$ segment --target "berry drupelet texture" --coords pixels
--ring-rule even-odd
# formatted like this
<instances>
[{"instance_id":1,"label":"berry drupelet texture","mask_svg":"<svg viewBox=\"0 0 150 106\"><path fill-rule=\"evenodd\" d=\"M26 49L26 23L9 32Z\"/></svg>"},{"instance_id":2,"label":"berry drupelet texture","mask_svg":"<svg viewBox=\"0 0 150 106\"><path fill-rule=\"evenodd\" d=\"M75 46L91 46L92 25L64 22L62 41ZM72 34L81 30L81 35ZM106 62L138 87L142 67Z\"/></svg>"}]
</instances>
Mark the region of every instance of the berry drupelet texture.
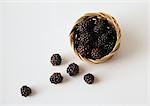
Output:
<instances>
[{"instance_id":1,"label":"berry drupelet texture","mask_svg":"<svg viewBox=\"0 0 150 106\"><path fill-rule=\"evenodd\" d=\"M91 40L92 37L91 37L89 33L85 32L85 33L80 34L80 38L79 39L82 44L88 44Z\"/></svg>"},{"instance_id":2,"label":"berry drupelet texture","mask_svg":"<svg viewBox=\"0 0 150 106\"><path fill-rule=\"evenodd\" d=\"M98 59L102 57L101 49L100 51L99 48L93 48L91 51L91 55L92 59L95 59L93 60Z\"/></svg>"},{"instance_id":3,"label":"berry drupelet texture","mask_svg":"<svg viewBox=\"0 0 150 106\"><path fill-rule=\"evenodd\" d=\"M84 81L88 84L93 84L94 82L94 76L92 74L88 73L89 74L84 75Z\"/></svg>"},{"instance_id":4,"label":"berry drupelet texture","mask_svg":"<svg viewBox=\"0 0 150 106\"><path fill-rule=\"evenodd\" d=\"M108 24L107 20L97 20L93 30L95 33L102 33L106 31L107 29Z\"/></svg>"},{"instance_id":5,"label":"berry drupelet texture","mask_svg":"<svg viewBox=\"0 0 150 106\"><path fill-rule=\"evenodd\" d=\"M78 46L77 50L80 54L80 55L84 57L88 57L90 54L90 53L89 49L90 51L89 46L79 45L81 46Z\"/></svg>"},{"instance_id":6,"label":"berry drupelet texture","mask_svg":"<svg viewBox=\"0 0 150 106\"><path fill-rule=\"evenodd\" d=\"M51 56L51 60L50 61L53 66L55 66L60 65L62 60L60 55L58 54L54 54Z\"/></svg>"},{"instance_id":7,"label":"berry drupelet texture","mask_svg":"<svg viewBox=\"0 0 150 106\"><path fill-rule=\"evenodd\" d=\"M53 73L50 77L50 82L54 84L57 84L62 82L63 78L64 77L60 74L62 73Z\"/></svg>"},{"instance_id":8,"label":"berry drupelet texture","mask_svg":"<svg viewBox=\"0 0 150 106\"><path fill-rule=\"evenodd\" d=\"M67 72L70 76L74 76L78 74L79 72L79 66L77 64L73 63L71 63L67 68Z\"/></svg>"},{"instance_id":9,"label":"berry drupelet texture","mask_svg":"<svg viewBox=\"0 0 150 106\"><path fill-rule=\"evenodd\" d=\"M22 86L20 90L21 90L21 95L25 97L29 96L32 92L30 87L29 87L25 85L23 86Z\"/></svg>"}]
</instances>

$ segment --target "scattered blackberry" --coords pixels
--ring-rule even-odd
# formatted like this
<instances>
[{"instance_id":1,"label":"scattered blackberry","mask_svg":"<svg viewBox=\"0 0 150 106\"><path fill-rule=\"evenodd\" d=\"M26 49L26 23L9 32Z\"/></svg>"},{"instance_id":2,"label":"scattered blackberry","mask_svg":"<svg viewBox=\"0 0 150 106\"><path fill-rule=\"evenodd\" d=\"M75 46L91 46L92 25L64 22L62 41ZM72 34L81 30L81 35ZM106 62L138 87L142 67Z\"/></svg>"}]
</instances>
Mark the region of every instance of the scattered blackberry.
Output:
<instances>
[{"instance_id":1,"label":"scattered blackberry","mask_svg":"<svg viewBox=\"0 0 150 106\"><path fill-rule=\"evenodd\" d=\"M51 77L50 78L50 82L56 84L61 83L63 79L63 75L62 77L60 73L53 73Z\"/></svg>"},{"instance_id":2,"label":"scattered blackberry","mask_svg":"<svg viewBox=\"0 0 150 106\"><path fill-rule=\"evenodd\" d=\"M102 56L101 50L98 48L93 48L91 51L91 58L95 60L96 59L100 59Z\"/></svg>"},{"instance_id":3,"label":"scattered blackberry","mask_svg":"<svg viewBox=\"0 0 150 106\"><path fill-rule=\"evenodd\" d=\"M94 76L92 74L88 73L89 74L84 75L84 81L88 84L93 84L94 82Z\"/></svg>"},{"instance_id":4,"label":"scattered blackberry","mask_svg":"<svg viewBox=\"0 0 150 106\"><path fill-rule=\"evenodd\" d=\"M53 66L55 66L60 65L62 60L60 55L58 54L54 54L51 56L51 60L50 61Z\"/></svg>"},{"instance_id":5,"label":"scattered blackberry","mask_svg":"<svg viewBox=\"0 0 150 106\"><path fill-rule=\"evenodd\" d=\"M29 96L32 92L30 88L27 86L25 85L21 87L21 95L25 97Z\"/></svg>"},{"instance_id":6,"label":"scattered blackberry","mask_svg":"<svg viewBox=\"0 0 150 106\"><path fill-rule=\"evenodd\" d=\"M67 72L70 76L74 76L78 74L79 72L79 66L77 64L73 63L71 64L67 67Z\"/></svg>"}]
</instances>

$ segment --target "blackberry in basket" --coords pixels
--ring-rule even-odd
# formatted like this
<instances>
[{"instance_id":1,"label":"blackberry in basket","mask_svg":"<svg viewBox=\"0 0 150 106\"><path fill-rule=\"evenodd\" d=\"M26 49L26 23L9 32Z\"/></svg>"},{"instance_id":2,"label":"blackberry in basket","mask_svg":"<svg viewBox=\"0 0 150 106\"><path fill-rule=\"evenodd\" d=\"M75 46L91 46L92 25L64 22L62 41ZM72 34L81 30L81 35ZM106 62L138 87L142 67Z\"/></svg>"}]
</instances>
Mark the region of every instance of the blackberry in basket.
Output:
<instances>
[{"instance_id":1,"label":"blackberry in basket","mask_svg":"<svg viewBox=\"0 0 150 106\"><path fill-rule=\"evenodd\" d=\"M118 49L120 45L120 40L121 34L119 26L115 19L111 16L105 13L98 12L100 13L88 13L83 16L77 20L70 34L70 40L71 46L76 54L77 55L79 56L81 60L84 60L88 62L96 63L100 63L105 61L112 57L115 54Z\"/></svg>"}]
</instances>

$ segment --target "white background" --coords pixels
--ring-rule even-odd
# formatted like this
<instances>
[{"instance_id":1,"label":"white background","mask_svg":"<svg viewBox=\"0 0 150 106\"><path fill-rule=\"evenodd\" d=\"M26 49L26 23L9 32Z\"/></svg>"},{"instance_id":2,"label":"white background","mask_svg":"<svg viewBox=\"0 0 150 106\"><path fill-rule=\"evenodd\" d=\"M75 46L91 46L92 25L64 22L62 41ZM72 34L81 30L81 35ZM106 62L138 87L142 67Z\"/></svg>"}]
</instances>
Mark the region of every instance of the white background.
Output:
<instances>
[{"instance_id":1,"label":"white background","mask_svg":"<svg viewBox=\"0 0 150 106\"><path fill-rule=\"evenodd\" d=\"M0 76L0 103L9 104L55 104L101 104L147 104L147 84L148 56L148 6L147 2L126 2L122 3L120 2L102 3L98 2L92 3L64 3L1 3L0 6L0 38L0 50L1 61ZM75 21L86 12L97 12L102 11L110 14L116 18L121 28L122 34L120 51L110 60L102 64L91 64L81 61L73 52L69 43L69 35L70 31L73 26ZM69 63L76 62L80 67L80 74L75 77L69 77L66 73L66 69ZM49 82L50 75L55 72L61 72L64 77L63 83L58 85L54 85ZM49 58L54 53L60 53L63 60L62 66L54 67L49 63ZM30 86L33 90L33 94L29 97L25 98L20 95L20 88L23 84ZM94 74L96 78L95 84L91 85L87 85L83 80L83 75L90 72Z\"/></svg>"}]
</instances>

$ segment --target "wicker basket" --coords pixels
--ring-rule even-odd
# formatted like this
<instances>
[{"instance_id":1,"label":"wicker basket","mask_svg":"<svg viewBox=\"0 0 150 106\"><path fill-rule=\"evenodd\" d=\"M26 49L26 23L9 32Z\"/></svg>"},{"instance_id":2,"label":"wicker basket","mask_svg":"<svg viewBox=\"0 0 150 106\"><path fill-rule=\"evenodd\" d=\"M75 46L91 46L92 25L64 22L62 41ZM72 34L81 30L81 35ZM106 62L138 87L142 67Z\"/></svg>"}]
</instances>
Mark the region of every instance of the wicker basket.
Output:
<instances>
[{"instance_id":1,"label":"wicker basket","mask_svg":"<svg viewBox=\"0 0 150 106\"><path fill-rule=\"evenodd\" d=\"M70 40L71 46L73 49L76 55L79 56L80 59L88 62L93 63L95 64L104 62L109 59L115 54L118 49L120 45L120 41L121 33L119 26L115 19L111 16L105 13L99 12L97 13L88 13L83 16L77 20L72 30L70 34ZM112 51L107 55L99 59L93 60L94 59L89 59L81 56L78 52L74 47L74 38L73 40L74 36L73 38L74 34L74 30L73 30L75 27L75 26L88 17L94 17L92 16L96 16L101 19L107 19L110 25L111 24L113 28L114 26L114 28L116 32L117 38L116 43Z\"/></svg>"}]
</instances>

